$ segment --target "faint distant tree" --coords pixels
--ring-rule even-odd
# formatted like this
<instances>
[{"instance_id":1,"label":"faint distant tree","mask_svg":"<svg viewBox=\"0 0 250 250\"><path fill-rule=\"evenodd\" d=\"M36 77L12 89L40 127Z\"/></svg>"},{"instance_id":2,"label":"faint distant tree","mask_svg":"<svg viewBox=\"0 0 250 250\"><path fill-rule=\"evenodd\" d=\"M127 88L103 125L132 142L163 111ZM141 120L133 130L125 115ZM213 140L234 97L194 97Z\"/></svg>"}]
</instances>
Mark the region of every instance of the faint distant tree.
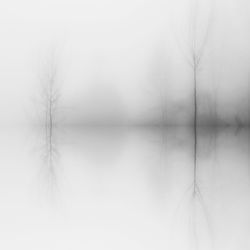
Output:
<instances>
[{"instance_id":1,"label":"faint distant tree","mask_svg":"<svg viewBox=\"0 0 250 250\"><path fill-rule=\"evenodd\" d=\"M54 124L55 126L58 107L58 103L60 96L59 86L60 86L58 82L58 64L55 52L53 50L45 62L43 71L41 75L41 83L42 91L41 95L44 108L45 126L46 130L50 136L51 135L52 135L53 128Z\"/></svg>"},{"instance_id":2,"label":"faint distant tree","mask_svg":"<svg viewBox=\"0 0 250 250\"><path fill-rule=\"evenodd\" d=\"M56 144L55 131L57 121L58 117L58 109L60 97L60 84L58 76L58 60L57 55L55 50L51 50L42 65L40 75L41 96L42 116L42 122L44 125L45 137L45 141L43 149L43 161L46 168L42 170L45 175L46 181L48 181L51 190L54 185L56 185L56 169L55 165L58 158L58 153Z\"/></svg>"},{"instance_id":3,"label":"faint distant tree","mask_svg":"<svg viewBox=\"0 0 250 250\"><path fill-rule=\"evenodd\" d=\"M159 61L155 67L154 72L154 80L153 84L154 84L156 91L158 101L159 100L158 104L160 109L162 123L163 125L166 124L167 120L167 111L168 105L166 95L166 87L167 80L165 66L163 63L163 58L159 58Z\"/></svg>"},{"instance_id":4,"label":"faint distant tree","mask_svg":"<svg viewBox=\"0 0 250 250\"><path fill-rule=\"evenodd\" d=\"M166 64L167 64L167 60L164 49L161 44L159 45L158 45L155 51L151 60L149 81L148 92L151 98L155 100L154 104L151 108L157 111L156 112L154 112L159 114L159 121L158 119L158 115L157 118L158 122L162 125L164 126L165 125L169 122L168 117L169 101L167 93L167 88L169 81L169 75L167 70L168 68Z\"/></svg>"}]
</instances>

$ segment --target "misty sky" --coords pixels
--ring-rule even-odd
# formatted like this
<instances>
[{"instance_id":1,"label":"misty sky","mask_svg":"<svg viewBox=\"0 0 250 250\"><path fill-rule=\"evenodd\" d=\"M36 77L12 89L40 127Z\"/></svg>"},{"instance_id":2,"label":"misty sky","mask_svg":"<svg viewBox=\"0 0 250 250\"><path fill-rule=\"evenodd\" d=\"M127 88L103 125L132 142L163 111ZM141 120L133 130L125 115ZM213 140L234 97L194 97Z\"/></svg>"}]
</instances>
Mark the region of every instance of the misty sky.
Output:
<instances>
[{"instance_id":1,"label":"misty sky","mask_svg":"<svg viewBox=\"0 0 250 250\"><path fill-rule=\"evenodd\" d=\"M57 61L57 83L60 89L61 96L58 106L65 122L74 123L102 122L107 123L156 123L161 121L163 110L167 123L186 124L192 122L193 108L193 93L192 70L187 61L191 57L190 45L190 25L191 15L195 0L129 0L125 1L115 0L92 0L78 1L74 0L14 1L0 2L0 30L1 34L0 45L0 122L28 122L33 120L36 114L42 113L43 108L39 101L42 74L46 74L48 61L53 50ZM228 123L249 122L250 70L250 3L246 0L200 0L197 5L196 26L196 43L198 48L206 39L198 79L198 113L200 122L209 123L215 119Z\"/></svg>"}]
</instances>

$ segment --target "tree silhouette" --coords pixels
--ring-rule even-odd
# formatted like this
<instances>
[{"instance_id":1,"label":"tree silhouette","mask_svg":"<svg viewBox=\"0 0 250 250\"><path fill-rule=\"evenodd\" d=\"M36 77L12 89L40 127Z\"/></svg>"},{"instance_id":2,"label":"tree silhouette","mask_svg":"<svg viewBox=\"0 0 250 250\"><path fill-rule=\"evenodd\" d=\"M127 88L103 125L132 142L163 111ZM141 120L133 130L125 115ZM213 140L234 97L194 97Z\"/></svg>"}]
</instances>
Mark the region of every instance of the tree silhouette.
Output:
<instances>
[{"instance_id":1,"label":"tree silhouette","mask_svg":"<svg viewBox=\"0 0 250 250\"><path fill-rule=\"evenodd\" d=\"M54 187L56 184L56 170L55 166L58 158L58 153L56 144L55 131L58 114L58 103L60 99L60 86L58 76L58 61L57 56L55 50L51 50L42 67L40 74L41 91L42 111L43 115L42 116L44 127L45 135L43 151L43 163L44 167L42 171L49 186L49 192L53 191Z\"/></svg>"},{"instance_id":2,"label":"tree silhouette","mask_svg":"<svg viewBox=\"0 0 250 250\"><path fill-rule=\"evenodd\" d=\"M178 46L191 70L192 74L193 92L193 123L194 145L194 193L196 192L197 184L196 182L197 178L197 136L198 114L198 79L199 73L201 69L201 62L203 58L205 50L208 40L213 18L212 12L213 10L213 5L211 8L211 12L208 19L207 24L204 31L202 39L200 38L198 42L198 30L199 26L198 17L198 7L199 0L190 0L191 2L190 4L191 8L190 12L189 29L189 39L187 43L183 46L178 42ZM188 49L183 49L183 47L186 48Z\"/></svg>"}]
</instances>

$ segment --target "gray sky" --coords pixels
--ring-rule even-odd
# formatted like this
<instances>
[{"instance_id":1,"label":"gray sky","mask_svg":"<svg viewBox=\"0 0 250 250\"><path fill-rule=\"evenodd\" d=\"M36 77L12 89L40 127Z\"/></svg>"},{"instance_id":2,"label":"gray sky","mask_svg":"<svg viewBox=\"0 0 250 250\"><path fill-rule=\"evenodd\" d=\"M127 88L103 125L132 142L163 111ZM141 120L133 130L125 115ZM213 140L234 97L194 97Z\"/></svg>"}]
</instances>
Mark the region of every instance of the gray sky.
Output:
<instances>
[{"instance_id":1,"label":"gray sky","mask_svg":"<svg viewBox=\"0 0 250 250\"><path fill-rule=\"evenodd\" d=\"M100 0L70 1L66 0L22 1L4 1L0 5L0 29L1 33L0 48L0 122L29 121L35 113L43 112L39 102L41 74L46 74L46 62L52 50L56 50L58 84L60 85L61 97L59 105L67 122L80 123L89 121L118 123L123 122L141 123L161 121L163 107L168 123L189 123L192 119L193 108L192 95L192 70L185 59L190 58L190 15L194 0L152 0L148 1L134 0L123 1L117 0ZM245 0L203 0L198 2L196 25L196 39L198 48L203 42L207 29L210 16L211 20L205 48L198 77L198 106L200 121L205 122L212 120L216 112L216 118L229 123L249 121L249 100L250 16L249 2Z\"/></svg>"}]
</instances>

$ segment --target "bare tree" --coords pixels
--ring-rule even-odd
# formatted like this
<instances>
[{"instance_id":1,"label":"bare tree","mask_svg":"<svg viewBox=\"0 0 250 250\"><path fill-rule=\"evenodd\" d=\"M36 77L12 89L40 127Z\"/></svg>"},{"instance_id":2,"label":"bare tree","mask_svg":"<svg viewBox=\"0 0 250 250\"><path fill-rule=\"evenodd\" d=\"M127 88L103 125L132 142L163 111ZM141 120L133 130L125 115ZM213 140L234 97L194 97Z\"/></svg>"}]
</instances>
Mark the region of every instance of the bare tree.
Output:
<instances>
[{"instance_id":1,"label":"bare tree","mask_svg":"<svg viewBox=\"0 0 250 250\"><path fill-rule=\"evenodd\" d=\"M58 77L58 61L57 56L55 50L51 50L43 65L40 74L41 95L42 113L42 122L44 125L45 137L43 149L43 164L46 168L41 172L45 173L45 177L49 184L49 190L51 191L56 184L56 170L55 165L59 155L57 149L56 143L55 132L56 124L58 116L58 104L60 97L60 85Z\"/></svg>"},{"instance_id":2,"label":"bare tree","mask_svg":"<svg viewBox=\"0 0 250 250\"><path fill-rule=\"evenodd\" d=\"M154 112L154 114L157 114L157 120L156 124L163 127L167 124L169 124L169 110L170 108L167 87L169 87L169 77L170 79L169 65L166 67L169 61L169 59L166 54L166 52L163 46L163 41L160 40L158 43L150 61L151 62L149 72L149 83L146 89L147 93L153 101L153 103L150 107ZM148 109L146 112L148 113Z\"/></svg>"},{"instance_id":3,"label":"bare tree","mask_svg":"<svg viewBox=\"0 0 250 250\"><path fill-rule=\"evenodd\" d=\"M41 76L42 98L42 103L44 108L45 126L46 130L48 134L52 135L53 126L55 125L56 119L56 114L58 107L58 103L60 95L58 80L58 65L56 56L55 51L52 51L46 61L44 65L44 68Z\"/></svg>"},{"instance_id":4,"label":"bare tree","mask_svg":"<svg viewBox=\"0 0 250 250\"><path fill-rule=\"evenodd\" d=\"M205 50L208 41L208 37L212 24L212 19L213 15L210 13L207 23L207 25L204 31L203 38L198 41L197 37L198 33L198 4L199 0L191 0L190 6L191 6L189 26L189 40L186 47L189 52L187 54L186 52L178 42L178 44L181 51L187 63L190 67L192 72L193 92L193 106L194 114L193 112L194 148L194 177L193 175L194 183L194 193L196 193L197 185L197 135L198 113L198 78L201 67L201 63ZM211 9L213 11L213 5Z\"/></svg>"},{"instance_id":5,"label":"bare tree","mask_svg":"<svg viewBox=\"0 0 250 250\"><path fill-rule=\"evenodd\" d=\"M167 113L168 105L166 95L166 91L167 77L166 70L164 65L166 60L165 59L163 55L163 51L157 51L156 59L153 66L153 70L152 75L153 75L152 80L153 85L155 89L155 93L157 96L158 104L157 109L159 109L160 110L161 122L163 126L167 123L168 118L167 120L168 111Z\"/></svg>"}]
</instances>

